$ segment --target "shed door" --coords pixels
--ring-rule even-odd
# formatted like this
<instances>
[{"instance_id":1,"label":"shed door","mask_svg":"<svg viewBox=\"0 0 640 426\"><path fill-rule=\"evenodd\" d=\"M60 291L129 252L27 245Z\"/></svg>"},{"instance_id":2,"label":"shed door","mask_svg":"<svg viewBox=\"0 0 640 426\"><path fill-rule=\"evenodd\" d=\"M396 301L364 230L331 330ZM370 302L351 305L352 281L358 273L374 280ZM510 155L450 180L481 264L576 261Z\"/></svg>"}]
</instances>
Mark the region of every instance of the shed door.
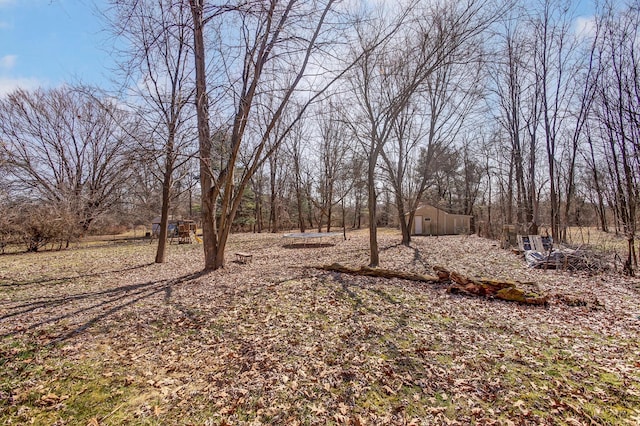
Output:
<instances>
[{"instance_id":1,"label":"shed door","mask_svg":"<svg viewBox=\"0 0 640 426\"><path fill-rule=\"evenodd\" d=\"M417 234L419 235L423 233L423 226L422 228L423 222L423 217L421 216L416 216L414 217L415 229L415 234Z\"/></svg>"}]
</instances>

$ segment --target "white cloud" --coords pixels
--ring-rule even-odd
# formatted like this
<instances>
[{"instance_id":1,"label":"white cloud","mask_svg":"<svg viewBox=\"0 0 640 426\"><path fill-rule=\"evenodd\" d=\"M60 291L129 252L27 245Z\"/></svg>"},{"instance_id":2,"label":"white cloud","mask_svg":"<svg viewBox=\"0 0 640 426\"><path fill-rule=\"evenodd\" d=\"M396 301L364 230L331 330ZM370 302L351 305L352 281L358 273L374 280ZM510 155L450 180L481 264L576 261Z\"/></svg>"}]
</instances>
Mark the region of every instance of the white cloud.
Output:
<instances>
[{"instance_id":1,"label":"white cloud","mask_svg":"<svg viewBox=\"0 0 640 426\"><path fill-rule=\"evenodd\" d=\"M8 70L12 69L15 65L17 60L17 56L15 55L6 55L2 57L0 57L0 69Z\"/></svg>"},{"instance_id":2,"label":"white cloud","mask_svg":"<svg viewBox=\"0 0 640 426\"><path fill-rule=\"evenodd\" d=\"M595 36L596 30L596 21L594 16L578 16L574 21L574 32L577 37L584 38L590 38Z\"/></svg>"},{"instance_id":3,"label":"white cloud","mask_svg":"<svg viewBox=\"0 0 640 426\"><path fill-rule=\"evenodd\" d=\"M35 78L16 78L0 77L0 96L3 96L19 88L27 90L35 89L43 85L43 82Z\"/></svg>"}]
</instances>

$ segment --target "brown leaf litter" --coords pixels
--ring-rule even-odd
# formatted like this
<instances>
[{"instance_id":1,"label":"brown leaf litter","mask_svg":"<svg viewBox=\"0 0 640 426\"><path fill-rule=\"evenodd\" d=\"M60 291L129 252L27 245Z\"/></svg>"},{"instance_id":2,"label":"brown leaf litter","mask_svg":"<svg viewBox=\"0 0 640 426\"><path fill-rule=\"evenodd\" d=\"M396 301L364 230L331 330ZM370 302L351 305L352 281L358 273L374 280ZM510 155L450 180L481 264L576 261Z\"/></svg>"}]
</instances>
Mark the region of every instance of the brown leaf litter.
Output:
<instances>
[{"instance_id":1,"label":"brown leaf litter","mask_svg":"<svg viewBox=\"0 0 640 426\"><path fill-rule=\"evenodd\" d=\"M640 307L637 281L609 273L597 275L530 269L517 257L488 240L473 236L417 237L409 248L398 244L399 236L394 230L380 233L381 268L423 275L431 275L435 264L464 275L532 283L538 293L551 295L546 308L446 294L446 286L317 270L312 265L337 263L356 269L368 263L367 233L349 232L347 241L317 246L291 246L278 234L238 234L231 237L225 269L200 275L202 265L201 245L171 245L167 264L150 264L154 247L145 243L0 257L0 364L0 423L71 424L204 424L208 425L315 424L374 425L489 424L638 424L640 413ZM235 250L253 254L252 263L243 264L232 261Z\"/></svg>"}]
</instances>

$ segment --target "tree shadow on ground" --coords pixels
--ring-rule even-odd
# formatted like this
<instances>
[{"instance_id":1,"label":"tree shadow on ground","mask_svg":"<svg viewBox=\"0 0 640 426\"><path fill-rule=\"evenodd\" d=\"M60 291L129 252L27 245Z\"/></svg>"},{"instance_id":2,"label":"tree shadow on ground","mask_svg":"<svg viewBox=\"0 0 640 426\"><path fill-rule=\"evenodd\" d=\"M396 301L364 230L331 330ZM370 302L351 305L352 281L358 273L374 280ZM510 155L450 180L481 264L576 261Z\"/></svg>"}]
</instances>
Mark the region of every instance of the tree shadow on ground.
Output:
<instances>
[{"instance_id":1,"label":"tree shadow on ground","mask_svg":"<svg viewBox=\"0 0 640 426\"><path fill-rule=\"evenodd\" d=\"M197 272L170 279L149 281L142 283L121 286L101 291L84 292L68 296L62 296L45 300L41 300L20 304L9 308L0 318L0 322L11 321L15 324L28 324L21 327L13 326L11 330L0 334L0 338L13 337L26 334L46 326L54 326L62 321L68 320L79 319L71 328L51 337L43 346L50 346L64 341L86 330L127 307L158 294L164 293L165 304L170 302L173 287L185 283L203 276L206 272ZM36 314L41 318L29 324L29 314ZM86 319L81 317L87 315Z\"/></svg>"},{"instance_id":2,"label":"tree shadow on ground","mask_svg":"<svg viewBox=\"0 0 640 426\"><path fill-rule=\"evenodd\" d=\"M419 248L414 245L406 246L401 243L397 243L380 248L381 253L394 248L403 247L413 250L414 254L412 263L421 265L425 270L432 270L432 266L423 256ZM415 236L411 237L414 238Z\"/></svg>"},{"instance_id":3,"label":"tree shadow on ground","mask_svg":"<svg viewBox=\"0 0 640 426\"><path fill-rule=\"evenodd\" d=\"M77 279L97 277L108 274L126 272L144 268L154 264L152 263L145 263L147 264L136 265L131 267L114 270L82 274L64 277L46 278L40 278L28 281L23 281L0 283L0 288L13 288L22 287L30 285L55 285L67 283Z\"/></svg>"},{"instance_id":4,"label":"tree shadow on ground","mask_svg":"<svg viewBox=\"0 0 640 426\"><path fill-rule=\"evenodd\" d=\"M384 354L391 372L395 371L404 372L410 372L419 370L415 357L409 356L400 348L401 344L395 340L411 341L415 337L409 325L409 320L411 316L410 308L397 299L387 291L376 286L363 285L349 276L331 271L330 275L332 280L341 286L339 291L353 308L350 316L352 321L356 326L355 330L345 331L349 338L354 340L349 343L354 345L358 342L367 342L375 346ZM363 312L385 319L388 328L382 329L370 324Z\"/></svg>"}]
</instances>

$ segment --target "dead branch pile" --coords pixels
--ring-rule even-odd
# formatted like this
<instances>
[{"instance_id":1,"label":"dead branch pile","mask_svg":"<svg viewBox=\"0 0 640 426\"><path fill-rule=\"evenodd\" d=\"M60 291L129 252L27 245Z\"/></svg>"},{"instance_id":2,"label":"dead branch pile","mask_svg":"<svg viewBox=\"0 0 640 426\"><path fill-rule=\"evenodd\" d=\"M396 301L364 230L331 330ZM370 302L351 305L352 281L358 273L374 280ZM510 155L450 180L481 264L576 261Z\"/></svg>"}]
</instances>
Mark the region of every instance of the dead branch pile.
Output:
<instances>
[{"instance_id":1,"label":"dead branch pile","mask_svg":"<svg viewBox=\"0 0 640 426\"><path fill-rule=\"evenodd\" d=\"M571 271L586 271L592 273L598 273L606 271L610 268L610 263L605 254L597 252L587 247L583 246L574 249L566 248L555 250L548 254L532 251L525 252L525 259L530 267L541 269L553 269Z\"/></svg>"},{"instance_id":2,"label":"dead branch pile","mask_svg":"<svg viewBox=\"0 0 640 426\"><path fill-rule=\"evenodd\" d=\"M514 281L472 278L439 266L433 267L438 276L430 276L414 273L366 267L352 268L335 263L330 265L315 266L317 269L349 274L387 278L396 278L429 283L448 283L447 292L453 294L461 294L486 297L534 305L547 305L548 297L528 292L517 287L519 283Z\"/></svg>"}]
</instances>

